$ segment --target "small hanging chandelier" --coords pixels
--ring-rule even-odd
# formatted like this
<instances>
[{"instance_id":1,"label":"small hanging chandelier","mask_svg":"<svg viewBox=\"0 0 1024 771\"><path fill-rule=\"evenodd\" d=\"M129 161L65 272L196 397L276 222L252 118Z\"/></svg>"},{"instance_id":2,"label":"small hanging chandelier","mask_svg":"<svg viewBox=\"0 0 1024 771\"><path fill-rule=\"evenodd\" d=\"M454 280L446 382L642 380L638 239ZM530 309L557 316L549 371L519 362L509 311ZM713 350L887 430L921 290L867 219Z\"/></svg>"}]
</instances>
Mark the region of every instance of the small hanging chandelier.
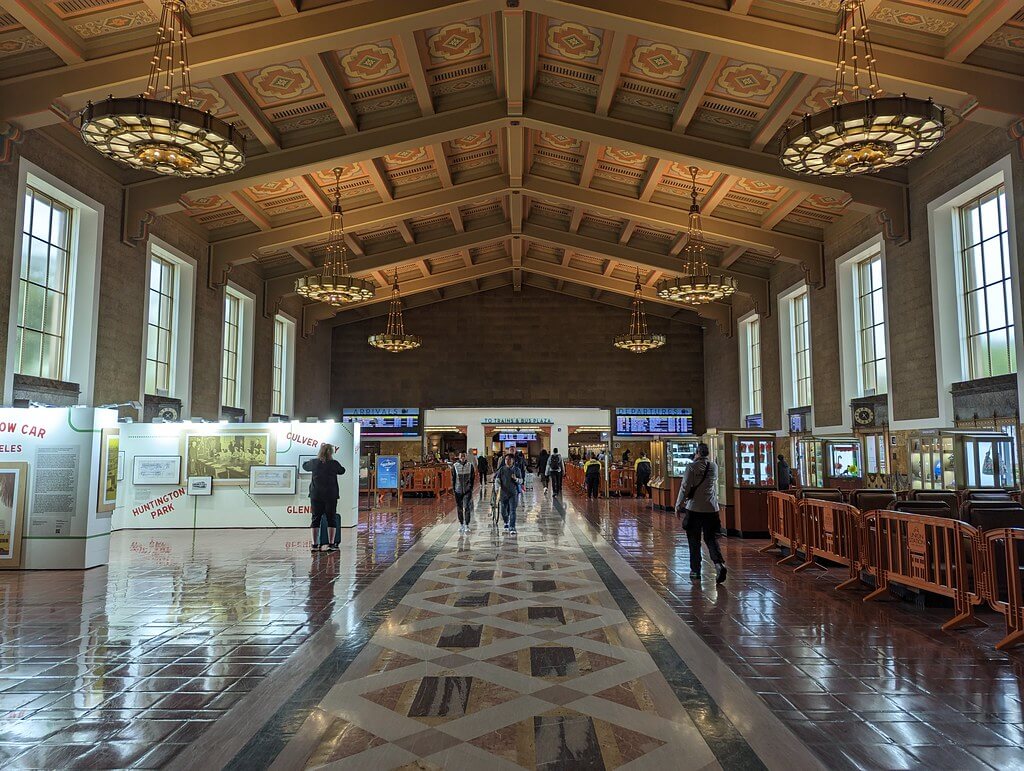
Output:
<instances>
[{"instance_id":1,"label":"small hanging chandelier","mask_svg":"<svg viewBox=\"0 0 1024 771\"><path fill-rule=\"evenodd\" d=\"M95 105L90 101L80 114L80 131L84 141L103 155L129 167L161 175L183 177L213 177L236 172L245 165L244 138L232 125L194 107L184 19L186 12L186 0L163 0L158 42L152 59L146 92L136 97L110 98Z\"/></svg>"},{"instance_id":2,"label":"small hanging chandelier","mask_svg":"<svg viewBox=\"0 0 1024 771\"><path fill-rule=\"evenodd\" d=\"M347 257L348 251L344 236L344 225L340 197L340 182L341 168L334 168L333 172L336 180L335 194L324 262L319 271L296 279L295 292L308 299L328 304L337 307L370 299L376 295L375 285L370 281L348 275Z\"/></svg>"},{"instance_id":3,"label":"small hanging chandelier","mask_svg":"<svg viewBox=\"0 0 1024 771\"><path fill-rule=\"evenodd\" d=\"M631 322L629 332L614 339L614 347L637 354L641 354L661 347L666 344L666 335L651 333L648 328L646 313L643 307L642 290L639 269L637 267Z\"/></svg>"},{"instance_id":4,"label":"small hanging chandelier","mask_svg":"<svg viewBox=\"0 0 1024 771\"><path fill-rule=\"evenodd\" d=\"M395 268L390 305L387 324L385 332L368 336L368 343L372 346L393 353L397 353L411 350L420 347L422 341L419 337L405 333L400 292L398 278L398 267Z\"/></svg>"},{"instance_id":5,"label":"small hanging chandelier","mask_svg":"<svg viewBox=\"0 0 1024 771\"><path fill-rule=\"evenodd\" d=\"M664 299L687 305L701 305L724 299L732 295L736 290L736 280L731 276L722 274L712 273L706 259L700 209L697 199L696 176L700 169L691 165L688 169L692 185L688 229L688 238L683 251L682 276L675 278L663 279L657 283L657 294Z\"/></svg>"},{"instance_id":6,"label":"small hanging chandelier","mask_svg":"<svg viewBox=\"0 0 1024 771\"><path fill-rule=\"evenodd\" d=\"M787 169L804 175L835 176L871 173L908 163L932 150L944 137L944 110L930 99L924 100L906 96L884 97L879 82L863 0L841 0L839 38L834 89L830 107L817 113L805 115L801 121L782 130L781 164Z\"/></svg>"}]
</instances>

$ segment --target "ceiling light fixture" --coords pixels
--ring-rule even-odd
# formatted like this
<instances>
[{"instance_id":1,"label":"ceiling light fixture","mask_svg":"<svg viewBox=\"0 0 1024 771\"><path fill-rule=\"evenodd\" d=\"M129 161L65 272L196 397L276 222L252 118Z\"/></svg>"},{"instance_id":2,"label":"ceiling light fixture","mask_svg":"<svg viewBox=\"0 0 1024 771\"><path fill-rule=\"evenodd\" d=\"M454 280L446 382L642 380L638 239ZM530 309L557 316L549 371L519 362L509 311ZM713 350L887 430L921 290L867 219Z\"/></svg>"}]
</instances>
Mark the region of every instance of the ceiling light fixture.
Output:
<instances>
[{"instance_id":1,"label":"ceiling light fixture","mask_svg":"<svg viewBox=\"0 0 1024 771\"><path fill-rule=\"evenodd\" d=\"M163 0L158 42L152 59L146 92L136 97L118 98L111 97L95 105L90 101L80 114L80 131L84 142L107 157L132 168L166 176L189 177L213 177L236 172L245 165L244 138L239 131L210 112L196 109L192 92L185 26L186 0Z\"/></svg>"},{"instance_id":2,"label":"ceiling light fixture","mask_svg":"<svg viewBox=\"0 0 1024 771\"><path fill-rule=\"evenodd\" d=\"M614 339L614 347L637 354L641 354L661 347L666 344L666 335L651 333L648 328L646 313L643 306L642 291L639 269L637 267L631 322L629 332Z\"/></svg>"},{"instance_id":3,"label":"ceiling light fixture","mask_svg":"<svg viewBox=\"0 0 1024 771\"><path fill-rule=\"evenodd\" d=\"M906 164L932 150L944 137L944 109L932 101L913 98L906 95L886 97L880 87L863 0L841 0L839 40L833 94L830 107L815 114L807 114L797 123L782 130L781 164L799 175L837 176L871 173Z\"/></svg>"},{"instance_id":4,"label":"ceiling light fixture","mask_svg":"<svg viewBox=\"0 0 1024 771\"><path fill-rule=\"evenodd\" d=\"M371 299L376 295L376 286L370 281L348 275L347 257L348 249L345 240L343 216L340 199L340 184L341 168L332 169L336 182L335 193L324 262L319 271L296 279L295 292L306 298L338 307Z\"/></svg>"},{"instance_id":5,"label":"ceiling light fixture","mask_svg":"<svg viewBox=\"0 0 1024 771\"><path fill-rule=\"evenodd\" d=\"M398 279L398 270L396 266L387 324L385 332L369 336L368 343L372 346L391 353L398 353L415 349L421 346L421 339L415 335L405 334L401 298Z\"/></svg>"},{"instance_id":6,"label":"ceiling light fixture","mask_svg":"<svg viewBox=\"0 0 1024 771\"><path fill-rule=\"evenodd\" d=\"M691 178L691 206L689 211L688 236L683 252L682 276L660 280L657 286L658 295L664 299L687 305L697 305L706 304L730 297L736 290L736 281L732 276L711 272L705 254L706 245L703 234L700 209L697 199L696 176L700 169L692 165L688 168Z\"/></svg>"}]
</instances>

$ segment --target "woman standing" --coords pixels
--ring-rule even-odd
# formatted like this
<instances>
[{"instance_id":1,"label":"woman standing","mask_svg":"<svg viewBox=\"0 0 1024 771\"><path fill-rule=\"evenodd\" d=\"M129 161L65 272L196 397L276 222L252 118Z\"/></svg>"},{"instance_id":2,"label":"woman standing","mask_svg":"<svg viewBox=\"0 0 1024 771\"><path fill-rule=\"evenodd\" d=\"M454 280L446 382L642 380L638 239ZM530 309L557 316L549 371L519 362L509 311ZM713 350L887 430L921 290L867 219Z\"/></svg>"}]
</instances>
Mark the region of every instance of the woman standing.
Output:
<instances>
[{"instance_id":1,"label":"woman standing","mask_svg":"<svg viewBox=\"0 0 1024 771\"><path fill-rule=\"evenodd\" d=\"M338 501L340 496L338 477L345 473L345 469L333 457L334 447L327 443L321 445L317 458L304 462L302 469L312 474L309 490L312 513L311 525L312 533L312 551L338 551L340 538L340 518L337 512ZM318 544L321 522L326 517L329 544Z\"/></svg>"},{"instance_id":2,"label":"woman standing","mask_svg":"<svg viewBox=\"0 0 1024 771\"><path fill-rule=\"evenodd\" d=\"M709 446L703 442L698 445L696 458L690 465L682 482L676 504L676 513L684 512L684 527L687 534L690 556L690 579L700 580L702 562L701 541L702 535L712 561L716 567L716 583L725 582L727 575L727 569L718 542L718 534L721 527L717 489L718 468L716 463L709 459Z\"/></svg>"}]
</instances>

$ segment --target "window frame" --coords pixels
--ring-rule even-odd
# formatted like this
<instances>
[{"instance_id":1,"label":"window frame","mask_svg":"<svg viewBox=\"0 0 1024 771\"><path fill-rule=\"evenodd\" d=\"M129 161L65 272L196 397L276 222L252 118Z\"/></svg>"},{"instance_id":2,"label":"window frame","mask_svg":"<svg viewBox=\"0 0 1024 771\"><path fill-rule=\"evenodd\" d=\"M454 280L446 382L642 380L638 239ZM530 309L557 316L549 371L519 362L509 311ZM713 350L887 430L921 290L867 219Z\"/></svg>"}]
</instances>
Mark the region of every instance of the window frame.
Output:
<instances>
[{"instance_id":1,"label":"window frame","mask_svg":"<svg viewBox=\"0 0 1024 771\"><path fill-rule=\"evenodd\" d=\"M294 413L294 407L295 353L297 324L295 319L284 313L277 313L274 318L274 356L272 362L272 414L286 415L292 417ZM277 359L278 335L279 328L282 334L283 348L279 367ZM283 393L280 399L276 396L279 390Z\"/></svg>"},{"instance_id":2,"label":"window frame","mask_svg":"<svg viewBox=\"0 0 1024 771\"><path fill-rule=\"evenodd\" d=\"M811 352L809 290L805 287L798 295L789 299L790 309L790 324L792 347L793 407L811 407L813 402L813 378L811 360ZM802 308L802 319L796 311L798 307ZM801 357L805 360L802 373Z\"/></svg>"},{"instance_id":3,"label":"window frame","mask_svg":"<svg viewBox=\"0 0 1024 771\"><path fill-rule=\"evenodd\" d=\"M146 382L145 393L157 395L171 395L174 379L173 375L176 356L177 320L179 293L178 278L178 266L160 253L149 252L149 279L147 286L146 344L144 348L145 364L144 378ZM161 333L166 333L167 338L165 356L161 356ZM150 357L150 343L152 334L157 334L154 357ZM154 381L150 389L149 384L151 361L154 366ZM154 289L153 278L158 269L160 274L159 285ZM153 304L155 300L157 304L157 322L153 323ZM166 373L161 383L159 371L161 365L166 368ZM163 310L165 300L170 309L165 320ZM165 284L164 279L165 273L169 275ZM161 325L166 321L166 326Z\"/></svg>"},{"instance_id":4,"label":"window frame","mask_svg":"<svg viewBox=\"0 0 1024 771\"><path fill-rule=\"evenodd\" d=\"M741 414L739 418L741 425L747 415L763 414L763 390L762 373L760 316L753 311L738 320L740 360L740 396ZM757 329L756 340L753 339L752 330Z\"/></svg>"},{"instance_id":5,"label":"window frame","mask_svg":"<svg viewBox=\"0 0 1024 771\"><path fill-rule=\"evenodd\" d=\"M858 393L859 397L886 395L889 391L889 371L886 287L882 254L878 252L857 260L854 269L854 294L855 298L854 321L856 333L855 343L858 367L857 374ZM873 279L871 290L864 291L864 277L876 273L870 267L874 265L878 266L879 286L874 286ZM875 295L879 295L881 302L881 319L875 317L875 304L873 300ZM883 363L885 387L879 389L879 362ZM871 350L876 354L871 358L866 358L867 352L865 343L866 337L871 337ZM868 380L866 373L869 367L872 371L873 393L868 393ZM881 356L877 355L878 332L880 331L884 349ZM865 319L865 298L871 298L867 305L870 309L871 319Z\"/></svg>"},{"instance_id":6,"label":"window frame","mask_svg":"<svg viewBox=\"0 0 1024 771\"><path fill-rule=\"evenodd\" d=\"M220 406L235 407L245 411L248 420L254 419L252 415L252 388L253 354L255 323L255 294L232 282L228 282L224 288L221 305L222 312L220 349L221 353L220 376ZM226 314L229 297L237 301L238 315L238 343L234 367L234 398L230 404L225 397L225 380L225 366L226 336L228 329Z\"/></svg>"}]
</instances>

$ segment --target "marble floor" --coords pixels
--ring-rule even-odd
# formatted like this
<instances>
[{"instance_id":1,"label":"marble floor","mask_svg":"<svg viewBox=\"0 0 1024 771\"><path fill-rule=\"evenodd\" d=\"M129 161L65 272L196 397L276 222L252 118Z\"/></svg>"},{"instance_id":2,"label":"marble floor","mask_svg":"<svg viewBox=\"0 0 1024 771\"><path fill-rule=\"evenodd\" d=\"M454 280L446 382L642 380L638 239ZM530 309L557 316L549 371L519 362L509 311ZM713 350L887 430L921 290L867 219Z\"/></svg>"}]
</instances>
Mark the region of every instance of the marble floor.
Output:
<instances>
[{"instance_id":1,"label":"marble floor","mask_svg":"<svg viewBox=\"0 0 1024 771\"><path fill-rule=\"evenodd\" d=\"M86 572L0 573L0 768L352 768L357 769L616 768L1024 768L1021 654L994 652L998 630L938 631L949 609L900 603L863 604L859 592L835 593L839 572L797 575L756 550L760 543L726 541L730 579L718 587L707 563L702 581L689 580L685 541L677 520L638 500L554 501L534 487L523 504L517 538L491 528L490 511L481 507L472 531L460 534L448 502L406 499L401 511L362 512L360 527L345 533L341 553L310 554L306 530L121 532L114 536L110 567Z\"/></svg>"}]
</instances>

